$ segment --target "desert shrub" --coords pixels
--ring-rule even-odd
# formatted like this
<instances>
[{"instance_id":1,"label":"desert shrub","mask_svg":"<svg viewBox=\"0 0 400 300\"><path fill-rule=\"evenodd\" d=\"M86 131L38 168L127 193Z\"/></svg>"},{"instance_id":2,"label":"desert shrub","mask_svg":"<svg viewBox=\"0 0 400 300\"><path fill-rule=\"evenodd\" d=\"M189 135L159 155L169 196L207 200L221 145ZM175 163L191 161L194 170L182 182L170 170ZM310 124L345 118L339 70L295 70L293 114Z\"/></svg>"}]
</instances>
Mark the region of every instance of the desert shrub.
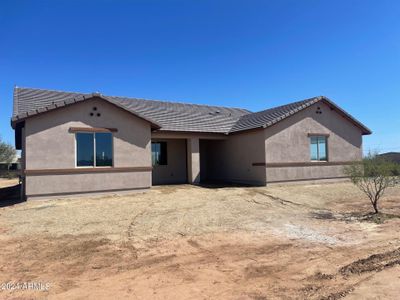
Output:
<instances>
[{"instance_id":1,"label":"desert shrub","mask_svg":"<svg viewBox=\"0 0 400 300\"><path fill-rule=\"evenodd\" d=\"M360 162L356 162L349 166L345 167L344 172L357 187L366 194L370 201L375 213L379 212L378 203L388 187L392 187L399 183L399 174L400 172L399 165L382 157L372 154L370 154Z\"/></svg>"}]
</instances>

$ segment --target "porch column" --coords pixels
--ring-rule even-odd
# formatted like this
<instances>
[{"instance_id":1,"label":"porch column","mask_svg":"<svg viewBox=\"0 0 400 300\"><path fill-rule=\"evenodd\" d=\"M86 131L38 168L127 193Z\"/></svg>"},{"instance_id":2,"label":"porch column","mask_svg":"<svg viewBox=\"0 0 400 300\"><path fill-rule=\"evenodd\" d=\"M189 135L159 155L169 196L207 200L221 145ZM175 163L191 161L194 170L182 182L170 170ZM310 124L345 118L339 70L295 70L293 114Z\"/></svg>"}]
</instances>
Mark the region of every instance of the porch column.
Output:
<instances>
[{"instance_id":1,"label":"porch column","mask_svg":"<svg viewBox=\"0 0 400 300\"><path fill-rule=\"evenodd\" d=\"M192 184L196 184L200 183L200 158L199 139L197 138L188 138L187 141L187 164L188 178L188 182Z\"/></svg>"}]
</instances>

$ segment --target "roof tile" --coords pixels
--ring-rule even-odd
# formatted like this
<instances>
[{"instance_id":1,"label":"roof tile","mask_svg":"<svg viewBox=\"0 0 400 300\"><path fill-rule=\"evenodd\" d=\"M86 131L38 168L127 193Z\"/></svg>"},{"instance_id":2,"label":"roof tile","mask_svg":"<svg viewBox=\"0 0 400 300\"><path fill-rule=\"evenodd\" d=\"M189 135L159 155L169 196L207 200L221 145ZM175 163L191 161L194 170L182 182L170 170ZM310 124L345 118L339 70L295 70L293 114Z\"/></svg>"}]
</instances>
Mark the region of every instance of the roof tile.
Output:
<instances>
[{"instance_id":1,"label":"roof tile","mask_svg":"<svg viewBox=\"0 0 400 300\"><path fill-rule=\"evenodd\" d=\"M12 121L16 122L27 117L46 111L95 97L99 97L108 101L136 115L149 121L162 131L175 131L198 132L221 133L228 134L262 127L266 128L300 111L321 100L326 101L363 130L363 134L370 134L370 130L340 108L327 98L323 97L317 97L295 102L254 113L245 109L171 102L124 97L106 96L99 93L79 93L16 87L14 90L14 100Z\"/></svg>"}]
</instances>

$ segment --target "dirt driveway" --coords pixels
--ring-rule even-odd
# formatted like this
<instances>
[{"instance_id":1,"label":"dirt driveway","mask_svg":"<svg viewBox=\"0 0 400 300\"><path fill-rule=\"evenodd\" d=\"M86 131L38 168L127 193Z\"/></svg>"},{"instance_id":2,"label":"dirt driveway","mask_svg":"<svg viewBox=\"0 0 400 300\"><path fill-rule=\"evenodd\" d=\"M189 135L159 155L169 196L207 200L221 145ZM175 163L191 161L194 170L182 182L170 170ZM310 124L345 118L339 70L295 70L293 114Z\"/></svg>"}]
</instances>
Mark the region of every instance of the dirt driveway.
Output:
<instances>
[{"instance_id":1,"label":"dirt driveway","mask_svg":"<svg viewBox=\"0 0 400 300\"><path fill-rule=\"evenodd\" d=\"M337 299L345 297L351 299L397 299L400 292L400 219L394 218L379 224L369 221L359 221L357 214L366 214L370 208L366 199L349 183L276 186L258 188L173 186L156 187L144 193L96 198L82 198L32 201L0 208L0 282L38 282L51 284L48 291L16 290L0 290L0 298L95 299L122 298L147 299ZM400 187L389 191L382 203L384 212L400 215Z\"/></svg>"}]
</instances>

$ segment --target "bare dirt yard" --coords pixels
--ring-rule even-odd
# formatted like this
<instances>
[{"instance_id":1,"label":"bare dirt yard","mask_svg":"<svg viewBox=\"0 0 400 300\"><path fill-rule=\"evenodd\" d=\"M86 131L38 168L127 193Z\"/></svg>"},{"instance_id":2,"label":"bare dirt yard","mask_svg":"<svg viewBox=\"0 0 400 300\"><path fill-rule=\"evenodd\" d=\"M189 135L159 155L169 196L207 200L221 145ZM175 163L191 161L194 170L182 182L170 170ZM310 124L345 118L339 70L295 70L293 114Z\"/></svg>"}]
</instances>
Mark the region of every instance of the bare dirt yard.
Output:
<instances>
[{"instance_id":1,"label":"bare dirt yard","mask_svg":"<svg viewBox=\"0 0 400 300\"><path fill-rule=\"evenodd\" d=\"M398 299L400 294L400 219L395 217L384 220L364 220L360 217L370 211L369 201L351 183L339 183L307 185L288 185L264 187L197 187L188 185L155 187L148 191L129 195L29 201L0 208L0 283L36 282L49 283L48 291L1 289L0 299L125 299L342 299ZM382 200L382 210L387 214L400 215L400 188L392 188Z\"/></svg>"}]
</instances>

